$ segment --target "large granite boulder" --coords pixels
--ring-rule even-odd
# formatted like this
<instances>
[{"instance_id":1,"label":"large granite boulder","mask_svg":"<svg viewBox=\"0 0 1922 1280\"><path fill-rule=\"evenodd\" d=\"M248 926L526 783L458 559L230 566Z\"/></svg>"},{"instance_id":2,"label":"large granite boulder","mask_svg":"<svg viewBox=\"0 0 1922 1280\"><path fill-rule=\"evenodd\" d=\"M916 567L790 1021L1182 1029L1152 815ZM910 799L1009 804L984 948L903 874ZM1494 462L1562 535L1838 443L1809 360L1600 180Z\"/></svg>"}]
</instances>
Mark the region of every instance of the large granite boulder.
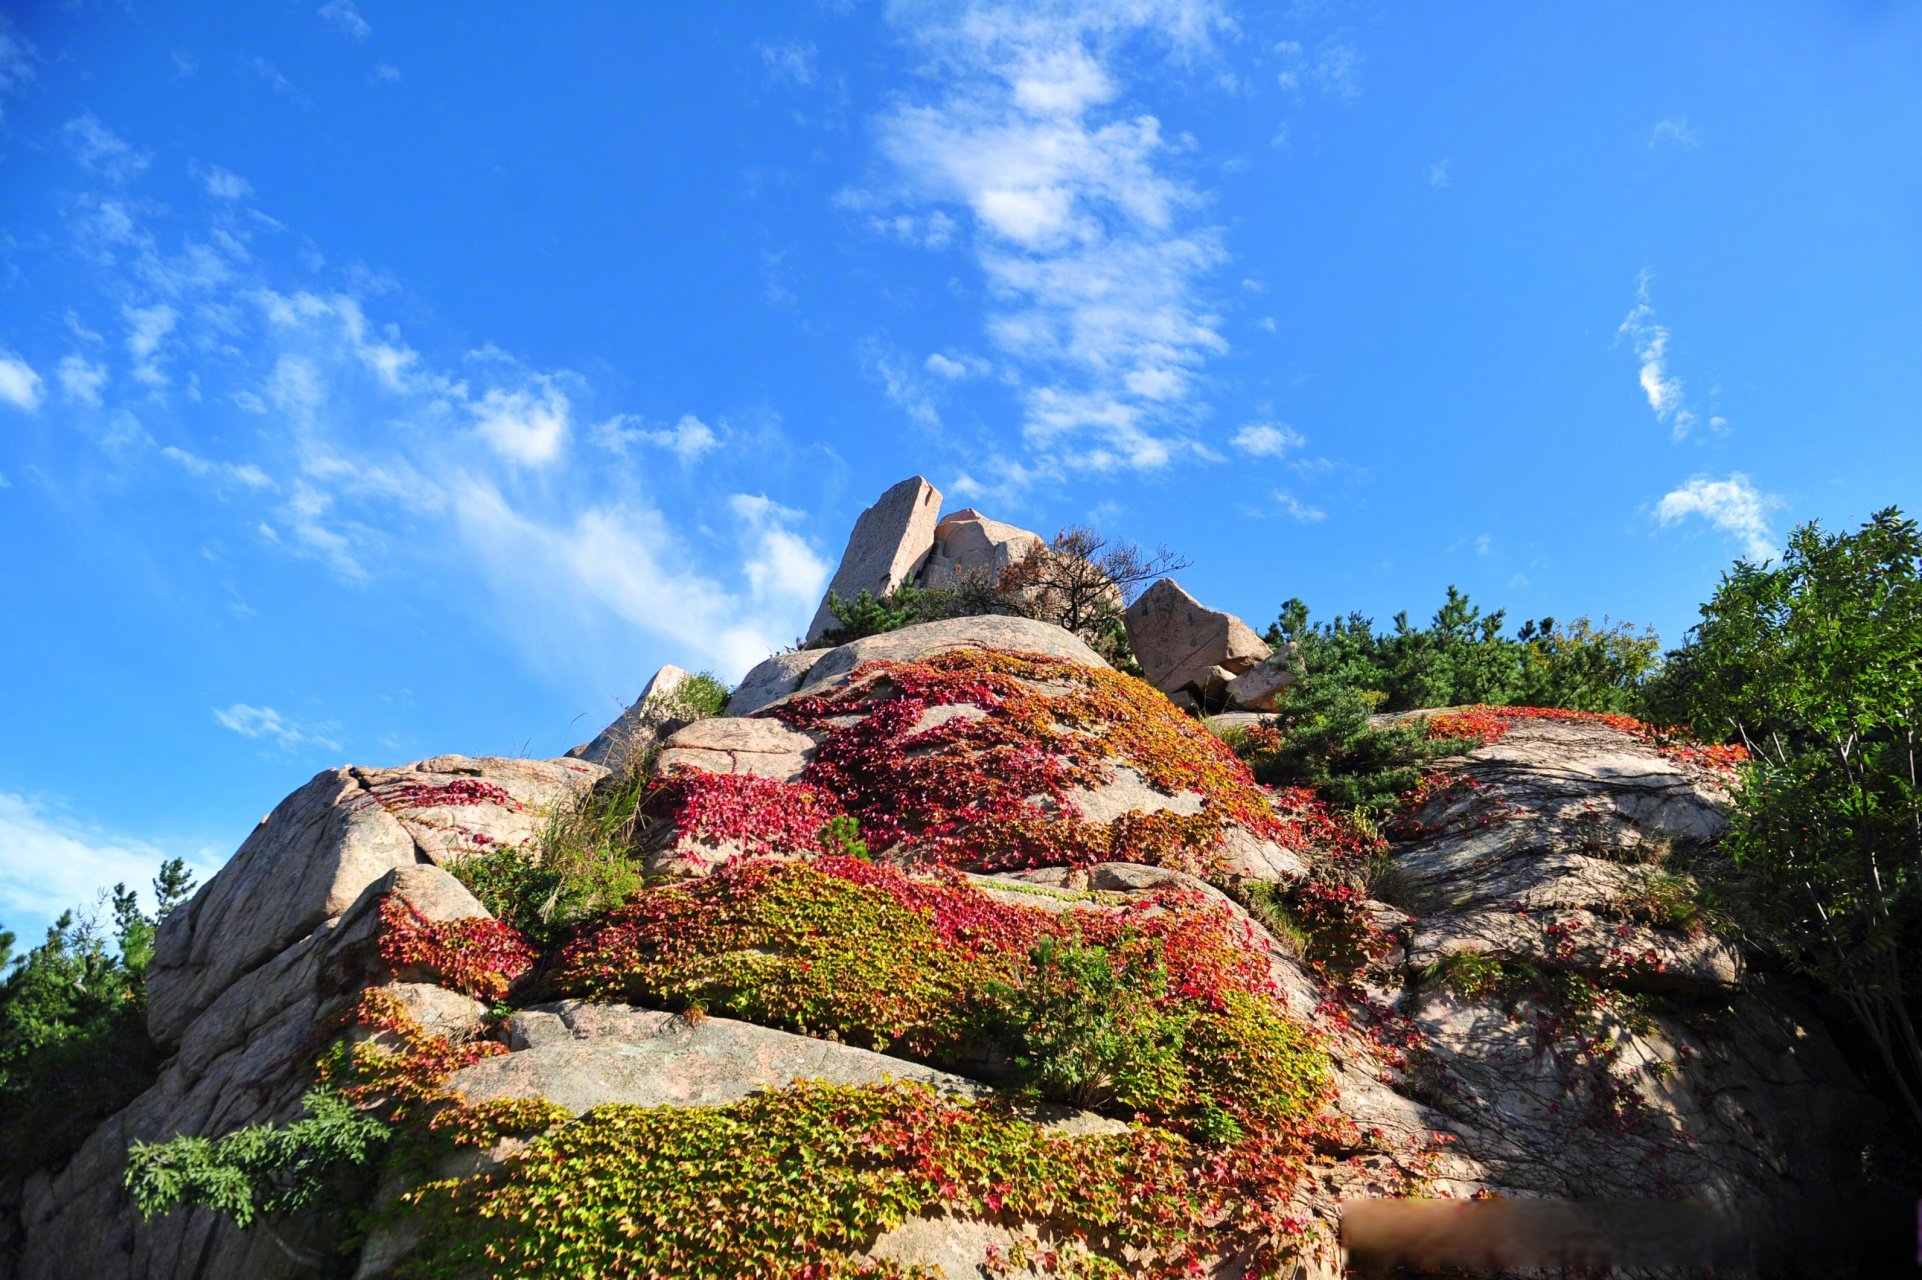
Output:
<instances>
[{"instance_id":1,"label":"large granite boulder","mask_svg":"<svg viewBox=\"0 0 1922 1280\"><path fill-rule=\"evenodd\" d=\"M729 696L727 711L730 716L744 717L751 715L783 697L796 691L812 669L830 651L822 649L805 649L771 656L751 669Z\"/></svg>"},{"instance_id":2,"label":"large granite boulder","mask_svg":"<svg viewBox=\"0 0 1922 1280\"><path fill-rule=\"evenodd\" d=\"M932 549L941 500L940 492L919 475L894 485L858 517L828 592L850 601L865 590L878 599L911 581ZM806 633L810 641L838 624L825 595Z\"/></svg>"},{"instance_id":3,"label":"large granite boulder","mask_svg":"<svg viewBox=\"0 0 1922 1280\"><path fill-rule=\"evenodd\" d=\"M1033 532L987 518L969 507L942 517L934 532L934 545L916 582L925 589L952 589L971 579L992 585L998 582L1005 570L1045 548L1044 540Z\"/></svg>"},{"instance_id":4,"label":"large granite boulder","mask_svg":"<svg viewBox=\"0 0 1922 1280\"><path fill-rule=\"evenodd\" d=\"M877 635L861 638L827 652L810 670L798 691L817 695L841 684L855 669L867 662L879 660L918 662L952 649L970 648L1039 653L1103 669L1109 665L1079 637L1053 624L1014 616L986 615L924 623Z\"/></svg>"},{"instance_id":5,"label":"large granite boulder","mask_svg":"<svg viewBox=\"0 0 1922 1280\"><path fill-rule=\"evenodd\" d=\"M1458 1171L1506 1195L1574 1197L1697 1197L1724 1202L1752 1199L1786 1211L1844 1202L1860 1184L1861 1145L1884 1120L1795 983L1783 976L1747 973L1739 949L1720 934L1696 884L1726 827L1727 774L1671 757L1623 730L1592 719L1521 717L1504 734L1454 766L1454 779L1402 823L1382 884L1405 922L1375 990L1410 1016L1424 1052L1400 1086L1441 1113Z\"/></svg>"},{"instance_id":6,"label":"large granite boulder","mask_svg":"<svg viewBox=\"0 0 1922 1280\"><path fill-rule=\"evenodd\" d=\"M1168 695L1182 694L1201 703L1219 697L1229 682L1270 656L1272 650L1244 623L1232 614L1204 607L1169 577L1152 584L1126 611L1124 620L1131 646L1148 682Z\"/></svg>"},{"instance_id":7,"label":"large granite boulder","mask_svg":"<svg viewBox=\"0 0 1922 1280\"><path fill-rule=\"evenodd\" d=\"M439 756L398 769L341 768L323 771L265 817L221 871L162 924L148 978L149 1030L159 1044L174 1045L192 1020L234 982L348 908L370 884L394 868L449 861L476 851L528 842L555 807L575 803L607 770L576 760L535 761L489 757Z\"/></svg>"},{"instance_id":8,"label":"large granite boulder","mask_svg":"<svg viewBox=\"0 0 1922 1280\"><path fill-rule=\"evenodd\" d=\"M789 728L778 720L728 716L699 721L678 730L668 738L656 766L665 774L684 767L720 774L745 774L791 782L799 779L819 740L816 736Z\"/></svg>"}]
</instances>

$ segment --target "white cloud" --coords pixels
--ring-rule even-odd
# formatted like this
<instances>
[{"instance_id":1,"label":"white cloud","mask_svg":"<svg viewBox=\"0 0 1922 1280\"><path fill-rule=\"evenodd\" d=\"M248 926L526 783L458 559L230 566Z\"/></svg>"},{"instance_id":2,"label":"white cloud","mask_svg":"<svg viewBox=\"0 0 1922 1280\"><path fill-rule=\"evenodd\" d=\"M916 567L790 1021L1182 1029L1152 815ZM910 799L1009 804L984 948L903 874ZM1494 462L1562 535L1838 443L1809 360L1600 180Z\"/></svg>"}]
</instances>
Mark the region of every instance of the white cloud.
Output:
<instances>
[{"instance_id":1,"label":"white cloud","mask_svg":"<svg viewBox=\"0 0 1922 1280\"><path fill-rule=\"evenodd\" d=\"M272 62L256 55L242 59L242 66L276 91L292 95L296 93L295 87L279 70Z\"/></svg>"},{"instance_id":2,"label":"white cloud","mask_svg":"<svg viewBox=\"0 0 1922 1280\"><path fill-rule=\"evenodd\" d=\"M1747 475L1737 472L1720 481L1700 475L1662 497L1654 516L1663 527L1670 527L1691 517L1704 518L1714 527L1739 540L1748 559L1759 561L1773 557L1778 552L1770 522L1770 513L1786 503L1781 497L1760 492Z\"/></svg>"},{"instance_id":3,"label":"white cloud","mask_svg":"<svg viewBox=\"0 0 1922 1280\"><path fill-rule=\"evenodd\" d=\"M173 446L167 446L160 451L163 456L175 462L196 477L214 476L253 489L272 489L277 487L267 475L254 465L214 462Z\"/></svg>"},{"instance_id":4,"label":"white cloud","mask_svg":"<svg viewBox=\"0 0 1922 1280\"><path fill-rule=\"evenodd\" d=\"M178 80L190 78L198 73L200 66L199 60L185 51L176 49L171 53L170 57L176 68L174 79Z\"/></svg>"},{"instance_id":5,"label":"white cloud","mask_svg":"<svg viewBox=\"0 0 1922 1280\"><path fill-rule=\"evenodd\" d=\"M1449 158L1444 158L1427 166L1428 179L1432 188L1438 189L1445 188L1451 185L1451 179L1447 169L1450 163Z\"/></svg>"},{"instance_id":6,"label":"white cloud","mask_svg":"<svg viewBox=\"0 0 1922 1280\"><path fill-rule=\"evenodd\" d=\"M240 200L253 194L253 189L246 179L216 165L205 173L203 180L209 193L221 199Z\"/></svg>"},{"instance_id":7,"label":"white cloud","mask_svg":"<svg viewBox=\"0 0 1922 1280\"><path fill-rule=\"evenodd\" d=\"M1319 509L1300 502L1285 490L1276 490L1274 494L1275 499L1291 517L1302 523L1315 523L1325 518L1325 512Z\"/></svg>"},{"instance_id":8,"label":"white cloud","mask_svg":"<svg viewBox=\"0 0 1922 1280\"><path fill-rule=\"evenodd\" d=\"M684 464L690 464L720 446L719 436L696 416L687 413L670 427L652 429L640 424L645 420L627 415L622 415L594 427L591 432L592 442L624 454L628 445L636 443L662 448L672 453Z\"/></svg>"},{"instance_id":9,"label":"white cloud","mask_svg":"<svg viewBox=\"0 0 1922 1280\"><path fill-rule=\"evenodd\" d=\"M50 923L61 911L75 907L84 913L111 884L122 883L137 889L147 910L153 907L150 882L169 853L148 841L105 835L62 816L45 803L19 794L0 793L0 921L21 935L19 947L39 944L33 931ZM208 849L185 858L203 882L220 860Z\"/></svg>"},{"instance_id":10,"label":"white cloud","mask_svg":"<svg viewBox=\"0 0 1922 1280\"><path fill-rule=\"evenodd\" d=\"M1700 145L1698 136L1688 124L1686 118L1679 117L1660 120L1653 129L1648 145L1651 149L1665 142L1686 148L1693 149Z\"/></svg>"},{"instance_id":11,"label":"white cloud","mask_svg":"<svg viewBox=\"0 0 1922 1280\"><path fill-rule=\"evenodd\" d=\"M180 314L171 306L163 303L144 308L124 307L122 314L128 327L127 348L133 359L133 374L137 380L155 387L165 386L170 381L158 366L157 354L162 342L173 331Z\"/></svg>"},{"instance_id":12,"label":"white cloud","mask_svg":"<svg viewBox=\"0 0 1922 1280\"><path fill-rule=\"evenodd\" d=\"M816 46L807 42L787 42L776 45L757 42L754 47L760 54L772 77L796 86L809 86L816 78Z\"/></svg>"},{"instance_id":13,"label":"white cloud","mask_svg":"<svg viewBox=\"0 0 1922 1280\"><path fill-rule=\"evenodd\" d=\"M364 39L372 33L372 28L357 11L351 0L331 0L316 11L318 15L344 33L355 39Z\"/></svg>"},{"instance_id":14,"label":"white cloud","mask_svg":"<svg viewBox=\"0 0 1922 1280\"><path fill-rule=\"evenodd\" d=\"M214 716L221 725L250 739L273 739L282 750L289 750L303 743L309 743L329 751L340 751L339 744L323 735L322 731L338 728L331 723L311 729L269 707L255 707L240 702L226 709L213 709Z\"/></svg>"},{"instance_id":15,"label":"white cloud","mask_svg":"<svg viewBox=\"0 0 1922 1280\"><path fill-rule=\"evenodd\" d=\"M1475 538L1477 555L1487 556L1492 548L1493 539L1491 535L1483 534Z\"/></svg>"},{"instance_id":16,"label":"white cloud","mask_svg":"<svg viewBox=\"0 0 1922 1280\"><path fill-rule=\"evenodd\" d=\"M1282 89L1297 90L1310 83L1324 93L1350 103L1359 97L1358 70L1363 57L1337 35L1326 38L1310 56L1299 42L1287 41L1277 44L1273 51L1282 67L1277 74L1277 83Z\"/></svg>"},{"instance_id":17,"label":"white cloud","mask_svg":"<svg viewBox=\"0 0 1922 1280\"><path fill-rule=\"evenodd\" d=\"M33 412L38 408L41 398L42 378L24 360L0 351L0 400L26 412Z\"/></svg>"},{"instance_id":18,"label":"white cloud","mask_svg":"<svg viewBox=\"0 0 1922 1280\"><path fill-rule=\"evenodd\" d=\"M537 466L555 459L569 433L569 399L548 378L537 378L535 387L523 390L490 389L476 404L468 406L476 421L475 433L488 442L502 458L522 465Z\"/></svg>"},{"instance_id":19,"label":"white cloud","mask_svg":"<svg viewBox=\"0 0 1922 1280\"><path fill-rule=\"evenodd\" d=\"M923 365L930 372L951 380L957 380L965 377L968 372L967 366L958 361L952 360L938 353L930 353Z\"/></svg>"},{"instance_id":20,"label":"white cloud","mask_svg":"<svg viewBox=\"0 0 1922 1280\"><path fill-rule=\"evenodd\" d=\"M1254 456L1282 456L1288 449L1300 447L1306 443L1305 438L1284 423L1259 422L1244 425L1230 441L1235 448Z\"/></svg>"},{"instance_id":21,"label":"white cloud","mask_svg":"<svg viewBox=\"0 0 1922 1280\"><path fill-rule=\"evenodd\" d=\"M1681 380L1670 372L1668 364L1670 333L1666 327L1655 322L1649 287L1653 272L1645 269L1639 274L1637 282L1637 303L1618 328L1618 335L1630 336L1640 363L1639 380L1651 407L1659 421L1670 425L1676 441L1684 438L1695 424L1695 414L1684 407L1684 392Z\"/></svg>"},{"instance_id":22,"label":"white cloud","mask_svg":"<svg viewBox=\"0 0 1922 1280\"><path fill-rule=\"evenodd\" d=\"M63 128L62 133L68 147L83 167L116 183L123 183L143 172L151 162L151 153L136 149L115 134L89 111L68 122Z\"/></svg>"},{"instance_id":23,"label":"white cloud","mask_svg":"<svg viewBox=\"0 0 1922 1280\"><path fill-rule=\"evenodd\" d=\"M375 64L372 74L375 80L384 83L399 83L402 79L402 74L397 67L383 62Z\"/></svg>"},{"instance_id":24,"label":"white cloud","mask_svg":"<svg viewBox=\"0 0 1922 1280\"><path fill-rule=\"evenodd\" d=\"M5 16L0 16L0 93L18 94L37 76L33 65L37 52L33 44L15 33ZM4 113L0 111L0 120L4 120Z\"/></svg>"},{"instance_id":25,"label":"white cloud","mask_svg":"<svg viewBox=\"0 0 1922 1280\"><path fill-rule=\"evenodd\" d=\"M1156 117L1121 105L1128 88L1126 48L1154 45L1175 61L1192 62L1211 55L1212 36L1229 22L1210 0L1171 5L1072 3L1045 7L988 2L957 9L901 8L894 15L920 56L929 91L916 100L904 97L875 122L889 181L883 190L844 193L842 204L867 211L907 205L906 215L873 214L872 224L913 240L925 212L951 210L970 226L970 244L989 291L988 335L1015 361L1016 390L1026 403L1025 432L1032 445L1082 468L1157 467L1199 447L1187 438L1200 365L1228 348L1202 284L1226 258L1218 229L1194 223L1207 198L1172 172L1172 160L1188 143L1164 138ZM927 394L870 360L891 396L921 422L937 420Z\"/></svg>"}]
</instances>

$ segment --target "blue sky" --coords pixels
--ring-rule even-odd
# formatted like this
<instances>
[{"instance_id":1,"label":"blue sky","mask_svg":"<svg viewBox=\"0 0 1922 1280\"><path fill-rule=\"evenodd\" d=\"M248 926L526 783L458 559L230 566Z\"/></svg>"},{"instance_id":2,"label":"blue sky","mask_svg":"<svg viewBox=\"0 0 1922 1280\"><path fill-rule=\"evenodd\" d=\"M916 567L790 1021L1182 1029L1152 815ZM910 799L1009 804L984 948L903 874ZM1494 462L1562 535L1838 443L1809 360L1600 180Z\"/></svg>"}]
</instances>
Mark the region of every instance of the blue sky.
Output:
<instances>
[{"instance_id":1,"label":"blue sky","mask_svg":"<svg viewBox=\"0 0 1922 1280\"><path fill-rule=\"evenodd\" d=\"M1520 618L1612 614L1676 639L1735 554L1766 555L1797 521L1853 524L1881 505L1921 506L1922 8L1895 4L1235 5L1226 0L545 6L301 0L260 4L12 4L0 29L0 687L0 920L30 936L56 910L176 853L211 871L284 793L331 763L393 764L439 752L554 755L597 731L664 661L732 676L803 630L856 512L892 482L919 471L960 504L1048 533L1074 520L1192 557L1183 585L1260 627L1297 594L1318 613L1429 614L1450 582Z\"/></svg>"}]
</instances>

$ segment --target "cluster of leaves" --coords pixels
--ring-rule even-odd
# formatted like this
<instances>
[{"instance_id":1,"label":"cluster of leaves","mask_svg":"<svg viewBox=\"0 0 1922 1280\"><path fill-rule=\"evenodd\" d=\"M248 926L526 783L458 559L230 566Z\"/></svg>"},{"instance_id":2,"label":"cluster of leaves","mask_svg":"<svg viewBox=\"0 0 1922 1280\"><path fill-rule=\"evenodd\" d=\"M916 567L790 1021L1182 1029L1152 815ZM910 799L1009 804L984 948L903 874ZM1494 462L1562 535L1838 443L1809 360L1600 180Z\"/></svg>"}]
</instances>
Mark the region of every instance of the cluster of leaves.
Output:
<instances>
[{"instance_id":1,"label":"cluster of leaves","mask_svg":"<svg viewBox=\"0 0 1922 1280\"><path fill-rule=\"evenodd\" d=\"M540 1099L469 1105L446 1085L453 1071L505 1049L491 1040L457 1044L425 1031L385 989L366 990L343 1020L354 1033L323 1055L308 1118L225 1136L135 1146L127 1182L147 1215L199 1204L269 1229L296 1211L328 1211L330 1194L387 1144L410 1170L431 1168L451 1145L490 1148L510 1133L529 1140L513 1159L474 1178L424 1183L387 1212L419 1214L428 1238L401 1266L401 1275L601 1274L826 1276L907 1273L857 1256L879 1232L941 1210L1014 1222L1047 1222L1060 1274L1136 1275L1119 1258L1145 1259L1151 1275L1188 1275L1210 1254L1242 1257L1251 1274L1270 1274L1312 1244L1310 1220L1291 1207L1328 1153L1353 1146L1353 1128L1325 1113L1326 1063L1308 1034L1281 1014L1256 959L1230 936L1230 917L1173 894L1138 912L1089 912L1087 931L1067 928L1060 914L999 903L955 878L921 881L852 857L811 865L740 864L700 885L650 890L661 897L707 894L637 947L699 965L702 948L780 956L753 939L809 945L784 976L797 991L839 940L850 953L918 923L902 949L990 961L979 972L1009 974L999 993L1027 1036L1021 1047L1075 1067L1049 1080L1071 1096L1125 1098L1113 1083L1168 1077L1167 1036L1142 1038L1117 1027L1144 1015L1143 1001L1178 1026L1181 1062L1218 1100L1190 1110L1193 1119L1103 1136L1053 1135L1002 1100L970 1105L909 1084L852 1088L803 1083L722 1108L601 1107L578 1119ZM710 915L756 916L755 893L797 914L763 931L707 926ZM330 1228L335 1245L357 1239L352 1215ZM816 985L816 995L832 1001L841 970ZM734 911L707 884L734 882ZM1228 1098L1258 1100L1228 1111Z\"/></svg>"},{"instance_id":2,"label":"cluster of leaves","mask_svg":"<svg viewBox=\"0 0 1922 1280\"><path fill-rule=\"evenodd\" d=\"M1170 890L1129 908L1059 912L997 901L958 879L919 879L861 859L829 857L807 864L745 862L691 884L651 888L563 950L549 983L552 994L709 1010L953 1067L996 1043L1012 1050L1015 1081L1043 1096L1179 1124L1229 1115L1250 1126L1314 1113L1327 1086L1319 1045L1283 1013L1257 952L1247 948L1246 928L1192 894Z\"/></svg>"},{"instance_id":3,"label":"cluster of leaves","mask_svg":"<svg viewBox=\"0 0 1922 1280\"><path fill-rule=\"evenodd\" d=\"M1725 574L1683 648L1672 653L1652 697L1668 716L1707 737L1736 736L1749 754L1727 848L1751 881L1739 907L1745 927L1815 979L1847 1009L1872 1044L1891 1091L1918 1127L1922 1122L1922 813L1917 755L1922 735L1922 529L1892 507L1879 512L1854 533L1827 534L1814 522L1793 531L1780 564L1737 563Z\"/></svg>"},{"instance_id":4,"label":"cluster of leaves","mask_svg":"<svg viewBox=\"0 0 1922 1280\"><path fill-rule=\"evenodd\" d=\"M919 860L977 866L1077 865L1114 859L1208 870L1230 822L1265 836L1285 833L1248 770L1229 749L1138 679L1038 654L953 650L917 663L868 662L832 695L791 699L774 712L789 723L825 735L799 787L832 803L813 826L837 809L855 818L876 847L906 850ZM1071 797L1074 789L1104 786L1123 763L1169 793L1192 789L1204 799L1200 813L1131 813L1104 825L1085 820ZM735 824L713 836L754 839L779 807L769 802L743 809ZM930 707L966 707L980 714L953 715L925 729L920 723Z\"/></svg>"},{"instance_id":5,"label":"cluster of leaves","mask_svg":"<svg viewBox=\"0 0 1922 1280\"><path fill-rule=\"evenodd\" d=\"M537 954L514 928L496 919L469 917L446 921L431 921L406 901L391 895L380 902L381 934L379 947L382 960L397 972L424 970L442 985L490 1003L499 1001L536 960Z\"/></svg>"},{"instance_id":6,"label":"cluster of leaves","mask_svg":"<svg viewBox=\"0 0 1922 1280\"><path fill-rule=\"evenodd\" d=\"M257 1218L280 1219L304 1213L337 1200L342 1170L368 1167L384 1151L392 1132L390 1126L353 1106L327 1087L309 1090L301 1100L306 1116L286 1125L251 1125L214 1139L182 1135L163 1143L134 1142L128 1149L126 1184L143 1217L151 1218L183 1206L204 1207L229 1214L242 1230L254 1225ZM286 1241L267 1220L262 1223L282 1249L299 1262L319 1269L325 1258Z\"/></svg>"},{"instance_id":7,"label":"cluster of leaves","mask_svg":"<svg viewBox=\"0 0 1922 1280\"><path fill-rule=\"evenodd\" d=\"M1608 712L1632 711L1640 705L1641 687L1658 665L1659 641L1651 630L1637 633L1629 623L1595 625L1585 616L1568 625L1550 618L1524 622L1512 637L1502 635L1505 610L1485 615L1452 585L1428 628L1413 628L1405 611L1395 617L1392 631L1376 633L1372 620L1356 612L1321 625L1309 622L1309 608L1297 598L1286 602L1266 638L1272 646L1292 645L1309 683L1377 695L1375 709L1394 711L1468 704L1535 705Z\"/></svg>"},{"instance_id":8,"label":"cluster of leaves","mask_svg":"<svg viewBox=\"0 0 1922 1280\"><path fill-rule=\"evenodd\" d=\"M995 577L963 572L957 586L930 590L904 585L878 599L865 589L851 601L831 592L826 603L840 625L821 634L808 647L833 647L863 637L945 618L995 614L1025 617L1058 625L1080 637L1117 669L1139 675L1123 622L1123 613L1150 581L1187 567L1189 562L1163 546L1150 553L1131 542L1106 538L1091 528L1075 525L1060 530L1050 544L1007 566Z\"/></svg>"},{"instance_id":9,"label":"cluster of leaves","mask_svg":"<svg viewBox=\"0 0 1922 1280\"><path fill-rule=\"evenodd\" d=\"M473 1179L427 1184L405 1197L434 1224L422 1248L401 1265L401 1275L436 1280L475 1274L625 1274L670 1277L749 1275L815 1280L928 1273L857 1256L874 1237L921 1214L1048 1222L1058 1251L1089 1277L1196 1275L1210 1254L1240 1255L1251 1275L1272 1275L1301 1248L1308 1224L1287 1209L1290 1195L1305 1181L1312 1136L1293 1132L1225 1151L1197 1146L1177 1134L1153 1128L1096 1137L1057 1136L1004 1106L956 1101L909 1083L852 1088L811 1082L713 1109L604 1106L531 1142L515 1160Z\"/></svg>"},{"instance_id":10,"label":"cluster of leaves","mask_svg":"<svg viewBox=\"0 0 1922 1280\"><path fill-rule=\"evenodd\" d=\"M28 1157L21 1167L60 1165L103 1117L119 1109L153 1083L162 1057L147 1035L145 981L157 925L193 891L192 877L180 859L165 861L152 885L158 907L152 916L141 911L136 892L116 883L110 897L111 933L95 913L64 912L48 931L45 942L13 960L0 987L0 1147ZM0 932L0 965L8 961L14 936Z\"/></svg>"}]
</instances>

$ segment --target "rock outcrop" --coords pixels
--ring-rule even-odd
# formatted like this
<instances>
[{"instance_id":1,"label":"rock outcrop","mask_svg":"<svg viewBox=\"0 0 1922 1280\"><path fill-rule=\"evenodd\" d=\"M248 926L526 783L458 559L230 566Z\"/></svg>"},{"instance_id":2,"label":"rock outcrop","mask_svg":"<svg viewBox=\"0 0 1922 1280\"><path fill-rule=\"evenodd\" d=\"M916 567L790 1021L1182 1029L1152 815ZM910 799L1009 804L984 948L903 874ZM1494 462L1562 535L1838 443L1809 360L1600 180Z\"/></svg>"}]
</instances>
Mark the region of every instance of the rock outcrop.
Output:
<instances>
[{"instance_id":1,"label":"rock outcrop","mask_svg":"<svg viewBox=\"0 0 1922 1280\"><path fill-rule=\"evenodd\" d=\"M669 663L661 668L648 682L631 706L593 740L569 751L566 757L581 759L619 774L654 747L662 736L676 727L667 708L668 700L690 677L690 673Z\"/></svg>"},{"instance_id":2,"label":"rock outcrop","mask_svg":"<svg viewBox=\"0 0 1922 1280\"><path fill-rule=\"evenodd\" d=\"M824 810L791 821L792 845L719 847L674 867L674 895L733 883L708 877L728 854L816 857L815 819L838 806L860 814L873 858L949 867L912 892L1150 923L1172 909L1217 912L1271 999L1314 1033L1344 1137L1288 1209L1313 1231L1332 1227L1342 1197L1404 1193L1414 1178L1450 1195L1656 1197L1825 1204L1859 1184L1861 1140L1879 1115L1831 1038L1786 977L1750 972L1693 890L1724 829L1722 777L1592 717L1517 714L1504 735L1434 778L1372 873L1365 964L1351 974L1317 964L1261 925L1280 896L1306 893L1315 851L1284 796L1261 791L1214 737L1056 627L997 616L933 623L859 640L762 678L753 714L696 722L665 742L663 787L743 787L730 814L760 821L811 788ZM704 1108L803 1079L920 1081L950 1098L985 1095L991 1063L952 1069L738 1019L572 1000L521 1007L500 1025L468 994L383 958L383 902L397 899L426 923L484 919L487 911L443 866L500 843L521 844L608 774L595 763L443 757L394 770L330 769L290 796L160 934L151 978L152 1032L174 1052L154 1087L98 1129L67 1167L35 1174L26 1191L19 1279L213 1280L308 1275L272 1239L201 1210L140 1222L123 1187L126 1145L294 1117L315 1053L361 990L377 983L427 1031L489 1050L448 1078L469 1100L547 1098L575 1114L605 1103ZM970 1275L1047 1224L929 1207L849 1247L854 1253ZM1168 675L1258 660L1245 638L1204 609L1165 650ZM415 1237L387 1225L359 1259L364 1280L388 1274ZM1050 1134L1126 1136L1127 1121L1061 1112L1045 1120ZM515 1137L439 1172L462 1178L520 1151ZM770 949L734 943L728 973L784 960ZM1329 1253L1302 1256L1300 1276L1332 1280L1340 1267ZM381 1194L392 1199L411 1176L391 1168ZM683 831L667 846L687 851L703 837ZM1233 1257L1214 1259L1215 1275L1239 1275Z\"/></svg>"},{"instance_id":3,"label":"rock outcrop","mask_svg":"<svg viewBox=\"0 0 1922 1280\"><path fill-rule=\"evenodd\" d=\"M934 545L915 584L926 589L953 589L971 577L989 584L997 583L1005 570L1045 548L1044 540L1033 532L987 518L970 507L943 516L934 531Z\"/></svg>"},{"instance_id":4,"label":"rock outcrop","mask_svg":"<svg viewBox=\"0 0 1922 1280\"><path fill-rule=\"evenodd\" d=\"M1149 684L1192 707L1219 700L1230 681L1271 656L1271 650L1243 621L1231 614L1206 608L1168 577L1153 583L1124 614L1130 644Z\"/></svg>"},{"instance_id":5,"label":"rock outcrop","mask_svg":"<svg viewBox=\"0 0 1922 1280\"><path fill-rule=\"evenodd\" d=\"M932 549L941 500L940 492L918 475L893 486L858 517L828 592L852 601L863 590L878 598L911 581ZM838 624L825 595L806 633L810 641Z\"/></svg>"}]
</instances>

